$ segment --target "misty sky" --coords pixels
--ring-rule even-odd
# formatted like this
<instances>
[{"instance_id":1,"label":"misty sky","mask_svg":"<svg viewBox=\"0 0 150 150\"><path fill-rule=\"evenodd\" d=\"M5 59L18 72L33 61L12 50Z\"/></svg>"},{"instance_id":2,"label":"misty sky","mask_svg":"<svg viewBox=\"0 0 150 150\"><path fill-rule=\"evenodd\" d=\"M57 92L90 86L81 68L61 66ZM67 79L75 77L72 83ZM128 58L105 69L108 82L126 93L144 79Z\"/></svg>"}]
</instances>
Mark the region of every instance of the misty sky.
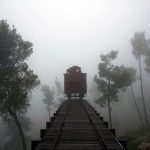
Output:
<instances>
[{"instance_id":1,"label":"misty sky","mask_svg":"<svg viewBox=\"0 0 150 150\"><path fill-rule=\"evenodd\" d=\"M63 74L67 68L73 65L77 65L81 66L83 71L88 73L91 78L97 73L97 67L100 53L105 53L113 49L119 50L119 57L122 59L118 59L119 63L131 64L135 60L131 55L130 57L131 49L130 39L136 31L146 31L146 36L150 37L150 19L149 15L150 9L150 0L0 0L0 19L6 19L9 24L15 26L24 39L33 42L34 52L29 60L30 65L38 75L43 84L52 82L56 76L63 79L62 73Z\"/></svg>"}]
</instances>

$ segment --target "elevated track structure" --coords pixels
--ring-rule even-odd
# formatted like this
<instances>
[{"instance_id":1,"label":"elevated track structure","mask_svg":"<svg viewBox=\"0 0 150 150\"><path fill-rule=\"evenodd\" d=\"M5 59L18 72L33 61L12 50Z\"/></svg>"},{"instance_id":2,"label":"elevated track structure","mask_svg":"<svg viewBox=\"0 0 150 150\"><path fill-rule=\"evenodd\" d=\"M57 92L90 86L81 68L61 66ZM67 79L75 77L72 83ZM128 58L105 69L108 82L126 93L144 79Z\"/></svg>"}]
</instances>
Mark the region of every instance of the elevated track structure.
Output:
<instances>
[{"instance_id":1,"label":"elevated track structure","mask_svg":"<svg viewBox=\"0 0 150 150\"><path fill-rule=\"evenodd\" d=\"M118 141L115 137L115 129L109 129L108 127L108 123L103 121L103 117L100 117L96 110L85 100L77 99L68 99L63 102L54 115L55 116L51 118L51 122L47 122L46 125L46 129L42 129L41 132L41 140L37 141L38 140L33 140L31 144L32 150L125 150L126 148L126 141Z\"/></svg>"}]
</instances>

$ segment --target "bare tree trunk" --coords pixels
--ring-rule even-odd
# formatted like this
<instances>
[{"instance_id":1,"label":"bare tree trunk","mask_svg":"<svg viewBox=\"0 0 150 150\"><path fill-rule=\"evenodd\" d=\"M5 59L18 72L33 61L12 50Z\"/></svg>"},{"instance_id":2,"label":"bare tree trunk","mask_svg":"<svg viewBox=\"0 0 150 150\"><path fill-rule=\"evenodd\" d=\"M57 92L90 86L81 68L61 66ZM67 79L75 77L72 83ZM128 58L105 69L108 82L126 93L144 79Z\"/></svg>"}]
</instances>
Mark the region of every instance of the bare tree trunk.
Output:
<instances>
[{"instance_id":1,"label":"bare tree trunk","mask_svg":"<svg viewBox=\"0 0 150 150\"><path fill-rule=\"evenodd\" d=\"M22 127L17 116L16 112L13 112L11 108L10 107L9 112L13 118L18 128L20 134L20 138L21 138L23 150L26 150L26 143L25 138Z\"/></svg>"},{"instance_id":2,"label":"bare tree trunk","mask_svg":"<svg viewBox=\"0 0 150 150\"><path fill-rule=\"evenodd\" d=\"M50 114L51 116L50 111L50 107L49 105L48 109L49 121L51 121L51 119L49 118L51 118Z\"/></svg>"},{"instance_id":3,"label":"bare tree trunk","mask_svg":"<svg viewBox=\"0 0 150 150\"><path fill-rule=\"evenodd\" d=\"M112 128L112 123L111 112L110 99L109 97L107 100L108 104L108 108L109 118L109 127Z\"/></svg>"},{"instance_id":4,"label":"bare tree trunk","mask_svg":"<svg viewBox=\"0 0 150 150\"><path fill-rule=\"evenodd\" d=\"M144 126L144 124L140 111L138 106L136 102L136 100L133 89L132 82L131 85L131 91L133 98L134 103L139 117L141 124L142 125Z\"/></svg>"},{"instance_id":5,"label":"bare tree trunk","mask_svg":"<svg viewBox=\"0 0 150 150\"><path fill-rule=\"evenodd\" d=\"M112 123L111 112L110 99L110 67L108 70L108 75L109 79L107 89L108 93L107 98L108 106L109 120L110 128L112 128Z\"/></svg>"},{"instance_id":6,"label":"bare tree trunk","mask_svg":"<svg viewBox=\"0 0 150 150\"><path fill-rule=\"evenodd\" d=\"M146 108L144 95L143 88L143 81L142 76L141 63L141 58L139 55L139 64L140 76L141 90L142 98L144 111L145 121L147 127L148 125L147 112Z\"/></svg>"}]
</instances>

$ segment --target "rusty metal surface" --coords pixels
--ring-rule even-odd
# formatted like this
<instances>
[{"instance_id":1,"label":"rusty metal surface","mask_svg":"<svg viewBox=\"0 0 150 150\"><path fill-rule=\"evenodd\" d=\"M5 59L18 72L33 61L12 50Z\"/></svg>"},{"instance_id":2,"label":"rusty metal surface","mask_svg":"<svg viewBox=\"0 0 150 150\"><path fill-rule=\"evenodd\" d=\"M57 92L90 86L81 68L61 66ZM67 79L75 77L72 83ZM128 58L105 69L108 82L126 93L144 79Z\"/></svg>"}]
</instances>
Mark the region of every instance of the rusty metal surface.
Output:
<instances>
[{"instance_id":1,"label":"rusty metal surface","mask_svg":"<svg viewBox=\"0 0 150 150\"><path fill-rule=\"evenodd\" d=\"M86 73L82 73L81 68L77 66L72 66L74 67L70 67L64 75L64 92L69 98L70 96L71 98L72 94L80 95L77 97L84 97L85 93L86 95L87 90L86 77Z\"/></svg>"},{"instance_id":2,"label":"rusty metal surface","mask_svg":"<svg viewBox=\"0 0 150 150\"><path fill-rule=\"evenodd\" d=\"M36 150L124 150L124 149L111 132L107 127L105 123L103 122L102 117L99 117L99 116L94 109L90 106L88 102L84 100L67 100L63 102L63 103L60 107L55 116L49 127L45 133L43 137L39 143L36 148Z\"/></svg>"}]
</instances>

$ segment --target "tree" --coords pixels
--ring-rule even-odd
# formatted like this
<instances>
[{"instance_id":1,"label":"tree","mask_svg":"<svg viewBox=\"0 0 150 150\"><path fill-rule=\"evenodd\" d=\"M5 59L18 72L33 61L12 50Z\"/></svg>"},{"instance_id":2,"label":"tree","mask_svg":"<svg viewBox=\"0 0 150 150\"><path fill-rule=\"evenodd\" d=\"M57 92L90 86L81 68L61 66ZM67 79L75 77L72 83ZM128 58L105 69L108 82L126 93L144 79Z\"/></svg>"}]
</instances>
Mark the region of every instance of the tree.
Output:
<instances>
[{"instance_id":1,"label":"tree","mask_svg":"<svg viewBox=\"0 0 150 150\"><path fill-rule=\"evenodd\" d=\"M117 57L118 51L111 51L111 52L105 55L100 55L101 61L103 62L99 63L98 69L99 71L99 77L95 76L95 80L97 84L98 87L97 87L100 92L101 92L101 96L97 99L94 101L97 103L101 106L104 107L108 107L109 118L110 128L112 127L112 122L111 113L112 109L111 107L111 103L116 102L118 102L118 93L120 89L125 90L126 87L129 86L129 81L128 83L129 77L129 75L124 71L124 67L122 66L119 67L117 66L112 65L112 60L113 60Z\"/></svg>"},{"instance_id":2,"label":"tree","mask_svg":"<svg viewBox=\"0 0 150 150\"><path fill-rule=\"evenodd\" d=\"M48 112L49 116L49 120L50 120L51 114L51 106L53 105L54 93L54 89L50 89L47 85L43 85L41 89L42 92L44 96L43 101L45 105L46 103L46 109Z\"/></svg>"},{"instance_id":3,"label":"tree","mask_svg":"<svg viewBox=\"0 0 150 150\"><path fill-rule=\"evenodd\" d=\"M150 48L149 46L150 42L149 38L148 41L145 37L145 32L137 32L133 35L135 36L131 39L132 48L133 46L133 51L132 51L134 56L135 56L139 63L140 78L141 90L142 99L144 112L145 120L146 125L148 126L147 110L145 102L145 100L143 88L143 84L142 69L141 58L142 56L150 53ZM148 63L149 61L149 59L146 59L145 62ZM147 67L147 71L149 70Z\"/></svg>"},{"instance_id":4,"label":"tree","mask_svg":"<svg viewBox=\"0 0 150 150\"><path fill-rule=\"evenodd\" d=\"M63 103L62 102L64 99L64 94L63 89L61 83L56 76L55 83L56 90L57 96L57 100L58 98L59 103Z\"/></svg>"},{"instance_id":5,"label":"tree","mask_svg":"<svg viewBox=\"0 0 150 150\"><path fill-rule=\"evenodd\" d=\"M134 68L130 67L131 68L125 67L124 68L125 72L128 73L129 77L128 79L130 79L128 81L130 85L131 92L133 99L134 105L135 107L139 118L142 126L144 126L144 124L140 110L136 101L136 99L133 88L133 82L134 84L137 80L136 74L136 70Z\"/></svg>"},{"instance_id":6,"label":"tree","mask_svg":"<svg viewBox=\"0 0 150 150\"><path fill-rule=\"evenodd\" d=\"M3 150L22 150L21 140L16 126L14 121L11 117L10 119L2 123L5 125L5 131L4 135L7 139L7 143L6 141L4 145L3 148L2 146ZM31 141L30 137L27 134L27 133L31 128L31 124L32 126L31 120L23 114L20 115L22 116L18 115L18 117L19 119L22 127L24 131L27 147L27 149L30 149L30 145Z\"/></svg>"},{"instance_id":7,"label":"tree","mask_svg":"<svg viewBox=\"0 0 150 150\"><path fill-rule=\"evenodd\" d=\"M147 73L150 73L150 56L146 56L145 61L144 61L146 65L145 70Z\"/></svg>"},{"instance_id":8,"label":"tree","mask_svg":"<svg viewBox=\"0 0 150 150\"><path fill-rule=\"evenodd\" d=\"M5 20L1 20L0 23L0 82L0 112L2 116L5 120L9 119L9 116L13 118L19 131L22 142L23 150L26 150L26 144L23 130L18 117L18 114L22 114L26 112L28 107L30 106L29 99L29 97L31 93L33 88L39 84L39 82L38 78L28 66L25 60L31 55L32 51L32 43L23 40L21 36L19 35L14 27L10 27Z\"/></svg>"},{"instance_id":9,"label":"tree","mask_svg":"<svg viewBox=\"0 0 150 150\"><path fill-rule=\"evenodd\" d=\"M56 76L55 83L56 88L57 92L57 95L63 95L63 89L61 83Z\"/></svg>"}]
</instances>

